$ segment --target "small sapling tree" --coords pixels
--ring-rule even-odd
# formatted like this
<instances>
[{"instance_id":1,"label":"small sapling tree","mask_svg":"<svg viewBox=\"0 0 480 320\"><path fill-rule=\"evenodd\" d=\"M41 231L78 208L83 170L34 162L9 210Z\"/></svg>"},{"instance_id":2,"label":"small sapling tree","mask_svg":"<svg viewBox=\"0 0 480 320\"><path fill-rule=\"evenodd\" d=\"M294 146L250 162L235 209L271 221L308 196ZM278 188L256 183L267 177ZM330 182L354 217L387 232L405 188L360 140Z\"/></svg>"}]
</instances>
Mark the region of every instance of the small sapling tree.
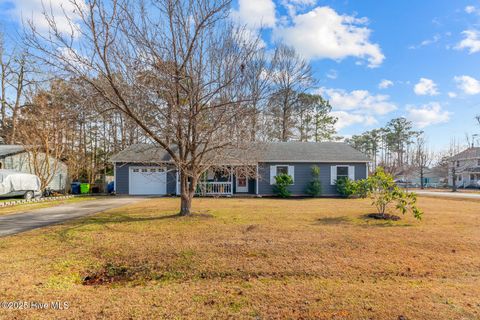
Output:
<instances>
[{"instance_id":1,"label":"small sapling tree","mask_svg":"<svg viewBox=\"0 0 480 320\"><path fill-rule=\"evenodd\" d=\"M368 197L372 200L372 204L376 209L379 217L385 219L387 210L392 207L404 214L408 212L411 212L415 218L420 220L423 213L416 205L417 198L415 193L410 192L406 192L400 189L395 183L392 175L386 173L382 167L378 167L375 173L363 181L358 183L361 187L356 187L356 194L364 197Z\"/></svg>"}]
</instances>

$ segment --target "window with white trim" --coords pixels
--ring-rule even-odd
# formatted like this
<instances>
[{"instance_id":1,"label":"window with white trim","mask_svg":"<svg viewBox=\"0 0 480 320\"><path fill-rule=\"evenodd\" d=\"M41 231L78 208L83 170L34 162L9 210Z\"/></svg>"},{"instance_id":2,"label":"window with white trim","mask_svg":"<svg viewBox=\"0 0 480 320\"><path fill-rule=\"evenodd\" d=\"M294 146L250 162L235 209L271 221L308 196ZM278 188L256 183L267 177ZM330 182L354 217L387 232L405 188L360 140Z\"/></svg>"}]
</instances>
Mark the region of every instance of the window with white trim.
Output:
<instances>
[{"instance_id":1,"label":"window with white trim","mask_svg":"<svg viewBox=\"0 0 480 320\"><path fill-rule=\"evenodd\" d=\"M294 166L284 165L273 165L271 166L270 167L270 184L273 185L276 183L275 177L278 175L282 174L286 174L290 175L293 181L292 186L295 182Z\"/></svg>"},{"instance_id":2,"label":"window with white trim","mask_svg":"<svg viewBox=\"0 0 480 320\"><path fill-rule=\"evenodd\" d=\"M349 178L349 167L347 166L337 166L337 176L336 180L342 179L343 178Z\"/></svg>"},{"instance_id":3,"label":"window with white trim","mask_svg":"<svg viewBox=\"0 0 480 320\"><path fill-rule=\"evenodd\" d=\"M283 174L289 174L288 170L288 166L276 166L276 176Z\"/></svg>"}]
</instances>

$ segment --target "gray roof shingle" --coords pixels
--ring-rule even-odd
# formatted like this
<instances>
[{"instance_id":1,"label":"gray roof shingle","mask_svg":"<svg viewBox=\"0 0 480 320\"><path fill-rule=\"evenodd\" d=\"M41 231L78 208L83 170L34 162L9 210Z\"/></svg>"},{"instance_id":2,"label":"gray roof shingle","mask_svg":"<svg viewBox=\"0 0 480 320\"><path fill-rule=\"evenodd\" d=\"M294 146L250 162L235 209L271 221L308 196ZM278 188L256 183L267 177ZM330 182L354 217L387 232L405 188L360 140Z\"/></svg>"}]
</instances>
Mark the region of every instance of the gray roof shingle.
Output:
<instances>
[{"instance_id":1,"label":"gray roof shingle","mask_svg":"<svg viewBox=\"0 0 480 320\"><path fill-rule=\"evenodd\" d=\"M25 148L21 145L0 145L0 157L4 157L22 152L26 151L25 150Z\"/></svg>"},{"instance_id":2,"label":"gray roof shingle","mask_svg":"<svg viewBox=\"0 0 480 320\"><path fill-rule=\"evenodd\" d=\"M232 161L234 161L239 157L245 157L248 153L253 160L261 162L368 162L370 161L365 155L348 144L339 142L322 142L318 143L312 142L271 142L269 143L261 143L249 150L239 150L236 156L232 156ZM170 162L171 158L165 150L157 146L146 144L137 144L131 146L120 152L114 155L110 159L111 162Z\"/></svg>"},{"instance_id":3,"label":"gray roof shingle","mask_svg":"<svg viewBox=\"0 0 480 320\"><path fill-rule=\"evenodd\" d=\"M480 158L480 147L471 147L457 154L450 158L451 160L455 160L470 159Z\"/></svg>"}]
</instances>

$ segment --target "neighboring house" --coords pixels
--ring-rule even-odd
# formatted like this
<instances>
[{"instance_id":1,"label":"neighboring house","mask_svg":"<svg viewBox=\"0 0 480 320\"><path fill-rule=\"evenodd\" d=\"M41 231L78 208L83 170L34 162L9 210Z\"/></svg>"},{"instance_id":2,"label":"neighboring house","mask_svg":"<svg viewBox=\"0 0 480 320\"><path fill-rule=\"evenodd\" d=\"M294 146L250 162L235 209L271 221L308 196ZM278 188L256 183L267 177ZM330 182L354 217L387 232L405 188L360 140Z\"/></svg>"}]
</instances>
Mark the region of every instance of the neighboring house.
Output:
<instances>
[{"instance_id":1,"label":"neighboring house","mask_svg":"<svg viewBox=\"0 0 480 320\"><path fill-rule=\"evenodd\" d=\"M446 183L446 173L439 167L435 167L431 168L425 168L423 174L423 185L426 187L435 187L444 186ZM408 184L408 186L418 187L421 186L421 179L419 170L415 170L414 172L409 173L402 171L395 175L397 183L402 184Z\"/></svg>"},{"instance_id":2,"label":"neighboring house","mask_svg":"<svg viewBox=\"0 0 480 320\"><path fill-rule=\"evenodd\" d=\"M0 169L6 169L35 174L28 153L22 145L0 145ZM67 169L67 165L60 160L57 165L57 169L55 175L49 185L47 186L53 190L61 191L59 190L65 190L68 171ZM49 162L53 170L54 159L50 157Z\"/></svg>"},{"instance_id":3,"label":"neighboring house","mask_svg":"<svg viewBox=\"0 0 480 320\"><path fill-rule=\"evenodd\" d=\"M223 165L235 170L210 169L206 172L202 180L197 187L198 193L205 195L234 195L238 194L265 195L273 195L273 187L276 174L287 173L292 176L294 181L290 188L292 195L300 196L305 194L305 190L312 177L311 168L315 165L320 168L320 177L323 195L337 195L335 181L342 177L348 177L353 180L367 178L369 158L346 143L328 142L317 143L303 142L262 143L260 148L255 148L255 157L250 159L247 164L239 164L235 159ZM116 194L145 195L172 195L180 193L179 179L177 170L168 153L159 147L148 145L133 145L113 156L110 160L114 163L115 183ZM245 175L247 171L257 173L253 175ZM247 166L252 170L239 170ZM249 152L242 152L243 155Z\"/></svg>"},{"instance_id":4,"label":"neighboring house","mask_svg":"<svg viewBox=\"0 0 480 320\"><path fill-rule=\"evenodd\" d=\"M480 187L480 147L471 147L457 154L450 158L448 181L449 185L453 185L453 180L454 174L456 181L456 187Z\"/></svg>"}]
</instances>

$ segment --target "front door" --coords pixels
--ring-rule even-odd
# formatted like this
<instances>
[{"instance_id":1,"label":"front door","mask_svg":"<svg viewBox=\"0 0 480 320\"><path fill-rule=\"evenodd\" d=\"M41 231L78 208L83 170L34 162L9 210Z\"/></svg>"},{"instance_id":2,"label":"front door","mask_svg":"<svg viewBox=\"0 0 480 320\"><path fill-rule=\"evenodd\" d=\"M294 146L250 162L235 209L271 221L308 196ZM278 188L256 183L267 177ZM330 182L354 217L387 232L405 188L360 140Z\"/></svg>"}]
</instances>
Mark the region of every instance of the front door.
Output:
<instances>
[{"instance_id":1,"label":"front door","mask_svg":"<svg viewBox=\"0 0 480 320\"><path fill-rule=\"evenodd\" d=\"M248 193L248 179L246 176L242 175L238 175L236 178L236 192L239 193Z\"/></svg>"}]
</instances>

